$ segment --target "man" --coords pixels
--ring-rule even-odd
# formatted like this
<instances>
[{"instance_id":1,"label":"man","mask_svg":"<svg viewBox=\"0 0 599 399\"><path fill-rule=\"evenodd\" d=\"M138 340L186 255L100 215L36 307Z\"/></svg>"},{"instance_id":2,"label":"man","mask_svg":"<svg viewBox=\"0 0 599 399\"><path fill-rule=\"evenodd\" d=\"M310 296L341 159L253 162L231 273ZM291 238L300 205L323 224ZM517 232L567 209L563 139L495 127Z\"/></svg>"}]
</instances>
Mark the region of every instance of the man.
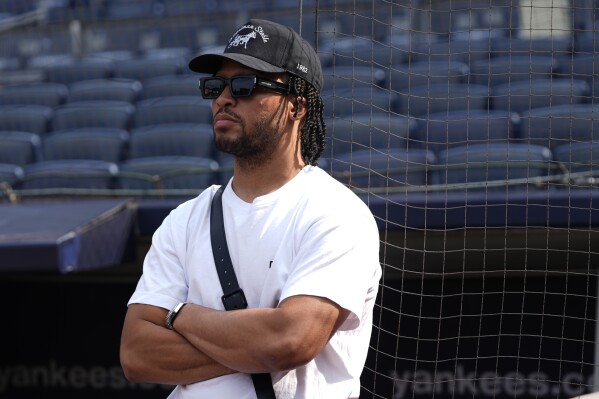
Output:
<instances>
[{"instance_id":1,"label":"man","mask_svg":"<svg viewBox=\"0 0 599 399\"><path fill-rule=\"evenodd\" d=\"M372 327L372 312L380 278L378 230L374 218L362 200L315 165L323 149L325 129L322 114L322 70L314 49L291 29L265 20L251 20L236 31L223 54L203 54L190 61L191 70L214 75L201 80L201 94L212 101L214 137L217 148L234 156L234 175L222 194L225 231L234 270L249 308L225 312L221 299L223 295L211 249L210 230L210 203L219 186L211 187L173 211L155 233L138 286L130 300L122 334L121 361L126 377L132 381L177 384L169 398L257 398L250 374L269 373L277 398L358 398L360 390L359 377L364 366Z\"/></svg>"}]
</instances>

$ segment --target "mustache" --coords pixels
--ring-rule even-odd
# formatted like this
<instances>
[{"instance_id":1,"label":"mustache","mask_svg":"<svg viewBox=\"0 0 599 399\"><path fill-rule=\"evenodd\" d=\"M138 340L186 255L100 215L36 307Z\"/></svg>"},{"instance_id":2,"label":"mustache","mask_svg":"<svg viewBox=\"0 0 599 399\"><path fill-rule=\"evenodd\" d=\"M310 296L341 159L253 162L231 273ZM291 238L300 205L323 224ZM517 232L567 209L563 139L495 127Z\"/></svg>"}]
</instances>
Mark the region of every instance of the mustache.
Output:
<instances>
[{"instance_id":1,"label":"mustache","mask_svg":"<svg viewBox=\"0 0 599 399\"><path fill-rule=\"evenodd\" d=\"M228 108L219 108L217 112L215 113L213 117L213 121L219 114L223 113L237 120L241 120L242 119L241 116L236 113Z\"/></svg>"}]
</instances>

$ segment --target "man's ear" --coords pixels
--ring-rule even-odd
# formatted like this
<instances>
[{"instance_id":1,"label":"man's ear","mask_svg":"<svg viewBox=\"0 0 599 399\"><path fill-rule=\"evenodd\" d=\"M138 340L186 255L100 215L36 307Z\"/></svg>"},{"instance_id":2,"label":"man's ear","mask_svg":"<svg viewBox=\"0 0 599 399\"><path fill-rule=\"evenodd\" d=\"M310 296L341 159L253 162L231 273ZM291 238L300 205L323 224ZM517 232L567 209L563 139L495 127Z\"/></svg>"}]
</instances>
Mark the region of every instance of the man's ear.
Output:
<instances>
[{"instance_id":1,"label":"man's ear","mask_svg":"<svg viewBox=\"0 0 599 399\"><path fill-rule=\"evenodd\" d=\"M296 96L294 99L294 103L291 110L293 113L293 117L297 119L301 119L306 113L306 100L305 98L300 96Z\"/></svg>"}]
</instances>

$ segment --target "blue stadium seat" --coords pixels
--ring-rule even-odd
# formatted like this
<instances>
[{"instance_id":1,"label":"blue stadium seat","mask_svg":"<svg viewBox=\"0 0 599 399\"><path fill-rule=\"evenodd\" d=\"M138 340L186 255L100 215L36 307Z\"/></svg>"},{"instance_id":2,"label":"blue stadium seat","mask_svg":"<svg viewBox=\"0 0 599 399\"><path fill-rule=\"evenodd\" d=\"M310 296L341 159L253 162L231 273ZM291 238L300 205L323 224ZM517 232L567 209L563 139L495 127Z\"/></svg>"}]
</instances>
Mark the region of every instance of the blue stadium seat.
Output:
<instances>
[{"instance_id":1,"label":"blue stadium seat","mask_svg":"<svg viewBox=\"0 0 599 399\"><path fill-rule=\"evenodd\" d=\"M587 101L590 97L590 90L588 84L583 80L543 79L516 81L495 86L492 90L493 95L491 104L492 108L506 110L520 114L538 108L553 107L562 105L579 104Z\"/></svg>"},{"instance_id":2,"label":"blue stadium seat","mask_svg":"<svg viewBox=\"0 0 599 399\"><path fill-rule=\"evenodd\" d=\"M47 132L49 128L54 115L54 110L50 107L38 105L4 105L0 107L0 130L14 130L35 133L41 135Z\"/></svg>"},{"instance_id":3,"label":"blue stadium seat","mask_svg":"<svg viewBox=\"0 0 599 399\"><path fill-rule=\"evenodd\" d=\"M572 142L574 143L565 144L555 147L553 151L555 161L562 165L567 172L578 174L572 178L570 187L582 187L595 186L599 185L599 142Z\"/></svg>"},{"instance_id":4,"label":"blue stadium seat","mask_svg":"<svg viewBox=\"0 0 599 399\"><path fill-rule=\"evenodd\" d=\"M99 160L116 163L123 161L126 155L130 135L126 130L111 128L82 128L80 129L66 130L53 132L43 138L43 160L49 160L76 159L84 159Z\"/></svg>"},{"instance_id":5,"label":"blue stadium seat","mask_svg":"<svg viewBox=\"0 0 599 399\"><path fill-rule=\"evenodd\" d=\"M143 99L172 96L200 96L199 85L199 75L184 74L182 75L165 75L147 79L143 86Z\"/></svg>"},{"instance_id":6,"label":"blue stadium seat","mask_svg":"<svg viewBox=\"0 0 599 399\"><path fill-rule=\"evenodd\" d=\"M96 79L103 79L111 77L113 73L114 65L112 60L100 58L85 58L80 60L74 59L69 62L52 64L46 65L41 68L44 72L45 76L45 81L55 83L59 83L67 85L78 81Z\"/></svg>"},{"instance_id":7,"label":"blue stadium seat","mask_svg":"<svg viewBox=\"0 0 599 399\"><path fill-rule=\"evenodd\" d=\"M357 87L363 87L382 86L386 79L386 75L384 69L371 66L331 66L333 67L323 68L323 77L324 79L323 90L332 90L345 89Z\"/></svg>"},{"instance_id":8,"label":"blue stadium seat","mask_svg":"<svg viewBox=\"0 0 599 399\"><path fill-rule=\"evenodd\" d=\"M388 68L389 65L398 65L406 62L408 58L408 52L404 49L374 40L369 37L362 37L356 36L343 39L337 39L319 48L319 53L326 54L330 64L325 66L333 66L370 67L374 66Z\"/></svg>"},{"instance_id":9,"label":"blue stadium seat","mask_svg":"<svg viewBox=\"0 0 599 399\"><path fill-rule=\"evenodd\" d=\"M24 174L23 168L21 166L17 165L10 164L0 163L0 184L4 183L8 184L14 188L18 188L23 178Z\"/></svg>"},{"instance_id":10,"label":"blue stadium seat","mask_svg":"<svg viewBox=\"0 0 599 399\"><path fill-rule=\"evenodd\" d=\"M211 103L200 96L169 96L146 99L138 102L134 120L134 127L140 127L165 123L212 123L212 116Z\"/></svg>"},{"instance_id":11,"label":"blue stadium seat","mask_svg":"<svg viewBox=\"0 0 599 399\"><path fill-rule=\"evenodd\" d=\"M330 166L333 177L350 187L368 189L407 186L424 186L431 183L431 172L429 167L435 163L435 156L431 151L413 148L394 148L382 151L374 149L359 150L351 153L345 154L330 160Z\"/></svg>"},{"instance_id":12,"label":"blue stadium seat","mask_svg":"<svg viewBox=\"0 0 599 399\"><path fill-rule=\"evenodd\" d=\"M331 90L326 90L321 93L325 105L324 112L325 116L350 116L353 114L362 114L386 112L396 113L399 112L399 95L392 91L376 86L369 87L359 87Z\"/></svg>"},{"instance_id":13,"label":"blue stadium seat","mask_svg":"<svg viewBox=\"0 0 599 399\"><path fill-rule=\"evenodd\" d=\"M213 159L198 157L172 156L159 156L157 157L150 157L130 159L120 164L120 172L118 180L118 187L124 189L195 189L202 190L217 182L218 163Z\"/></svg>"},{"instance_id":14,"label":"blue stadium seat","mask_svg":"<svg viewBox=\"0 0 599 399\"><path fill-rule=\"evenodd\" d=\"M412 47L409 52L411 62L443 62L447 64L449 62L457 62L465 64L469 66L474 60L485 59L489 59L491 45L488 40L467 40L461 39L441 42L411 43Z\"/></svg>"},{"instance_id":15,"label":"blue stadium seat","mask_svg":"<svg viewBox=\"0 0 599 399\"><path fill-rule=\"evenodd\" d=\"M585 53L572 56L560 57L558 69L555 74L561 79L583 80L588 83L593 97L599 97L599 78L597 78L597 65L599 65L599 53L594 53L590 54Z\"/></svg>"},{"instance_id":16,"label":"blue stadium seat","mask_svg":"<svg viewBox=\"0 0 599 399\"><path fill-rule=\"evenodd\" d=\"M419 121L413 136L414 141L420 146L436 153L451 147L462 145L503 142L507 142L514 138L521 118L516 114L505 111L485 110L472 110L470 111L458 111L430 114L425 120Z\"/></svg>"},{"instance_id":17,"label":"blue stadium seat","mask_svg":"<svg viewBox=\"0 0 599 399\"><path fill-rule=\"evenodd\" d=\"M115 78L113 79L97 79L75 82L70 85L68 99L69 102L87 101L123 101L133 103L140 99L142 88L142 84L138 81L130 79L121 79Z\"/></svg>"},{"instance_id":18,"label":"blue stadium seat","mask_svg":"<svg viewBox=\"0 0 599 399\"><path fill-rule=\"evenodd\" d=\"M68 95L68 89L66 85L55 83L31 83L29 84L23 84L8 86L0 88L0 105L8 105L12 104L27 105L39 105L54 108L65 103Z\"/></svg>"},{"instance_id":19,"label":"blue stadium seat","mask_svg":"<svg viewBox=\"0 0 599 399\"><path fill-rule=\"evenodd\" d=\"M469 72L469 66L461 62L433 61L421 61L400 65L393 65L388 75L384 86L396 91L405 94L411 94L413 88L421 86L433 86L439 84L466 83Z\"/></svg>"},{"instance_id":20,"label":"blue stadium seat","mask_svg":"<svg viewBox=\"0 0 599 399\"><path fill-rule=\"evenodd\" d=\"M581 34L576 36L573 47L572 51L573 55L577 57L582 55L595 54L599 53L599 36L595 28L591 31L586 31Z\"/></svg>"},{"instance_id":21,"label":"blue stadium seat","mask_svg":"<svg viewBox=\"0 0 599 399\"><path fill-rule=\"evenodd\" d=\"M77 102L70 102L58 108L55 112L52 126L52 130L62 130L92 127L115 128L120 129L129 130L135 113L135 106L128 102L120 101L79 101Z\"/></svg>"},{"instance_id":22,"label":"blue stadium seat","mask_svg":"<svg viewBox=\"0 0 599 399\"><path fill-rule=\"evenodd\" d=\"M441 184L466 184L479 183L473 187L468 187L467 190L503 190L524 189L542 187L542 185L528 184L532 178L549 176L552 170L551 168L552 154L549 148L521 143L487 143L481 144L466 145L453 147L442 151L437 156L440 169L435 173L437 182ZM522 179L525 181L515 182L509 182L514 179Z\"/></svg>"},{"instance_id":23,"label":"blue stadium seat","mask_svg":"<svg viewBox=\"0 0 599 399\"><path fill-rule=\"evenodd\" d=\"M68 160L43 161L28 165L24 169L24 177L21 189L75 188L92 189L109 189L114 187L114 180L118 172L118 165L114 163L97 160Z\"/></svg>"},{"instance_id":24,"label":"blue stadium seat","mask_svg":"<svg viewBox=\"0 0 599 399\"><path fill-rule=\"evenodd\" d=\"M158 76L166 75L181 74L184 67L184 59L166 59L144 58L135 58L137 59L116 61L114 64L114 77L137 80L143 83L148 79Z\"/></svg>"},{"instance_id":25,"label":"blue stadium seat","mask_svg":"<svg viewBox=\"0 0 599 399\"><path fill-rule=\"evenodd\" d=\"M438 84L412 87L409 92L400 94L399 107L400 114L409 115L420 118L436 113L459 111L488 110L489 104L491 94L487 86L481 85L462 83L440 83Z\"/></svg>"},{"instance_id":26,"label":"blue stadium seat","mask_svg":"<svg viewBox=\"0 0 599 399\"><path fill-rule=\"evenodd\" d=\"M381 113L375 114L356 114L349 118L340 118L330 119L326 121L328 141L322 158L335 158L340 155L370 148L374 148L380 151L395 148L406 148L408 139L417 125L415 120L406 116Z\"/></svg>"},{"instance_id":27,"label":"blue stadium seat","mask_svg":"<svg viewBox=\"0 0 599 399\"><path fill-rule=\"evenodd\" d=\"M89 53L87 58L94 59L103 59L108 60L113 62L116 61L129 60L135 57L133 52L129 50L125 49L115 50L96 51Z\"/></svg>"},{"instance_id":28,"label":"blue stadium seat","mask_svg":"<svg viewBox=\"0 0 599 399\"><path fill-rule=\"evenodd\" d=\"M21 64L18 58L14 57L0 57L0 71L13 71L18 70L21 68Z\"/></svg>"},{"instance_id":29,"label":"blue stadium seat","mask_svg":"<svg viewBox=\"0 0 599 399\"><path fill-rule=\"evenodd\" d=\"M599 141L599 104L566 104L568 105L555 106L543 108L537 108L521 114L521 119L520 132L517 136L518 140L529 143L548 147L552 149L568 143Z\"/></svg>"},{"instance_id":30,"label":"blue stadium seat","mask_svg":"<svg viewBox=\"0 0 599 399\"><path fill-rule=\"evenodd\" d=\"M18 131L0 131L0 163L7 164L22 166L42 160L42 141L39 135L33 133Z\"/></svg>"},{"instance_id":31,"label":"blue stadium seat","mask_svg":"<svg viewBox=\"0 0 599 399\"><path fill-rule=\"evenodd\" d=\"M520 80L543 79L549 79L557 68L556 59L550 56L536 55L506 55L504 56L476 60L471 63L470 76L470 81L477 84L487 85L492 88L498 85Z\"/></svg>"},{"instance_id":32,"label":"blue stadium seat","mask_svg":"<svg viewBox=\"0 0 599 399\"><path fill-rule=\"evenodd\" d=\"M153 59L158 60L175 60L175 62L180 62L183 60L190 60L192 56L190 49L187 47L163 47L161 48L156 48L148 49L143 52L143 58ZM181 32L176 32L177 35ZM179 41L182 38L178 37Z\"/></svg>"},{"instance_id":33,"label":"blue stadium seat","mask_svg":"<svg viewBox=\"0 0 599 399\"><path fill-rule=\"evenodd\" d=\"M176 123L166 124L150 125L138 128L132 130L130 145L129 158L136 158L162 156L189 156L211 158L215 156L215 148L213 142L213 131L212 126L208 124Z\"/></svg>"},{"instance_id":34,"label":"blue stadium seat","mask_svg":"<svg viewBox=\"0 0 599 399\"><path fill-rule=\"evenodd\" d=\"M571 38L563 36L528 37L513 36L511 37L495 37L490 40L492 57L512 56L538 56L559 57L563 55L570 54L572 50L572 42Z\"/></svg>"}]
</instances>

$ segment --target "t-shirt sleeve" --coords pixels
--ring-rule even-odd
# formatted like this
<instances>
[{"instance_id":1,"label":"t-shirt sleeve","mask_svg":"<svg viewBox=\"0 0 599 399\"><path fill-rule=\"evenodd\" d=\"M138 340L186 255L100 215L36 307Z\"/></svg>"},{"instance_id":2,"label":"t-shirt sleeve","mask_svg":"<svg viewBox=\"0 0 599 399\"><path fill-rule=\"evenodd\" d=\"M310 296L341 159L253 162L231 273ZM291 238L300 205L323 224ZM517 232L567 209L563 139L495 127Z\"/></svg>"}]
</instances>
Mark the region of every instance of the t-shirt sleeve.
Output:
<instances>
[{"instance_id":1,"label":"t-shirt sleeve","mask_svg":"<svg viewBox=\"0 0 599 399\"><path fill-rule=\"evenodd\" d=\"M160 227L154 233L151 246L144 260L142 275L128 304L137 303L153 305L167 309L171 309L179 302L187 300L188 290L187 278L181 257L185 250L185 229L177 224L178 217L177 213L182 211L178 209L167 216Z\"/></svg>"},{"instance_id":2,"label":"t-shirt sleeve","mask_svg":"<svg viewBox=\"0 0 599 399\"><path fill-rule=\"evenodd\" d=\"M349 330L357 327L367 311L365 304L368 298L376 295L380 275L379 252L379 233L373 218L369 214L345 215L339 213L321 217L310 226L299 240L298 250L291 273L282 291L281 300L296 295L309 295L327 298L351 312L345 323L341 326L341 330Z\"/></svg>"}]
</instances>

